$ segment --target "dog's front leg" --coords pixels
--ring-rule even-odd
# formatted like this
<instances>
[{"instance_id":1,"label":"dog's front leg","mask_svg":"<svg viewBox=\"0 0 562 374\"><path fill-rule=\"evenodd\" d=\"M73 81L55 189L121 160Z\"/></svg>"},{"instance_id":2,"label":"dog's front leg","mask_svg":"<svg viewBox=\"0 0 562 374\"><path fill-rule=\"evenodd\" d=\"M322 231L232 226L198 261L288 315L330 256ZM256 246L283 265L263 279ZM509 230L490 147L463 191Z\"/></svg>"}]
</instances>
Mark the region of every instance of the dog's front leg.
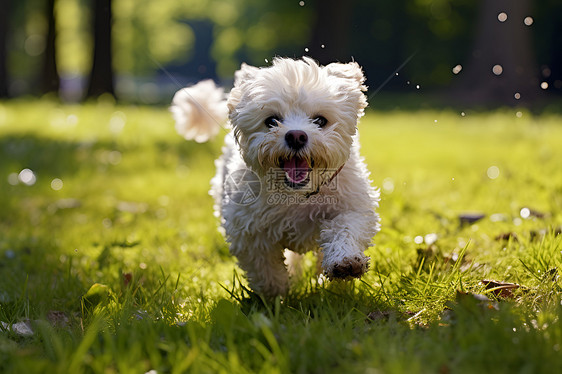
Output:
<instances>
[{"instance_id":1,"label":"dog's front leg","mask_svg":"<svg viewBox=\"0 0 562 374\"><path fill-rule=\"evenodd\" d=\"M365 211L361 212L348 212L342 213L330 220L324 221L321 228L320 239L319 243L323 253L323 258L322 267L326 275L330 278L339 278L343 279L352 277L357 278L361 277L368 269L369 265L369 258L365 256L363 252L368 248L371 242L372 238L378 230L378 221L377 217L373 211Z\"/></svg>"},{"instance_id":2,"label":"dog's front leg","mask_svg":"<svg viewBox=\"0 0 562 374\"><path fill-rule=\"evenodd\" d=\"M245 271L250 287L255 291L268 298L286 294L289 286L289 281L288 272L284 261L285 259L282 246L269 245L254 237L252 240L245 240L242 242L231 243L231 253L237 257L239 266Z\"/></svg>"}]
</instances>

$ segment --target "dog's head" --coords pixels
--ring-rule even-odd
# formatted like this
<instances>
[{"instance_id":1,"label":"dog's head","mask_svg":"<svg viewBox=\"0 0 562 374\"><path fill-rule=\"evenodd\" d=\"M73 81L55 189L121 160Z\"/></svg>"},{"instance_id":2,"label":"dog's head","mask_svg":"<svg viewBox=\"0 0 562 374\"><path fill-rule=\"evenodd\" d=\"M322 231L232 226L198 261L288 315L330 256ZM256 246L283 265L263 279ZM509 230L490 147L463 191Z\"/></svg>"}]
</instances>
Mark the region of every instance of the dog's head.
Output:
<instances>
[{"instance_id":1,"label":"dog's head","mask_svg":"<svg viewBox=\"0 0 562 374\"><path fill-rule=\"evenodd\" d=\"M322 174L337 171L348 160L358 120L362 116L367 105L364 82L365 78L359 65L354 62L346 64L334 63L321 67L314 60L305 57L301 60L276 58L270 67L258 68L243 64L240 70L236 72L234 87L230 93L228 101L229 117L244 160L249 167L262 176L275 169L283 174L285 184L296 191L307 185L311 189L317 189L323 181Z\"/></svg>"}]
</instances>

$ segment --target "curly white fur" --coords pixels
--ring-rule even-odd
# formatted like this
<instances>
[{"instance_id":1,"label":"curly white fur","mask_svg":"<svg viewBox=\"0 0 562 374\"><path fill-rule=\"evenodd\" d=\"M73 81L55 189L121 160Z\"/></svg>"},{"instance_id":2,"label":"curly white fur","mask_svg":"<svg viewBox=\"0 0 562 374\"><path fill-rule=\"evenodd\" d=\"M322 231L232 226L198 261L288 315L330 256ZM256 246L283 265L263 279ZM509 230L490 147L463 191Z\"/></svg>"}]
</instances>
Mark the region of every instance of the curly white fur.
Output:
<instances>
[{"instance_id":1,"label":"curly white fur","mask_svg":"<svg viewBox=\"0 0 562 374\"><path fill-rule=\"evenodd\" d=\"M186 139L198 142L206 142L215 136L226 121L227 113L227 109L224 89L216 86L212 80L206 80L200 82L193 86L184 88L176 92L173 98L170 110L175 120L176 126L176 131Z\"/></svg>"},{"instance_id":2,"label":"curly white fur","mask_svg":"<svg viewBox=\"0 0 562 374\"><path fill-rule=\"evenodd\" d=\"M253 289L268 297L285 294L289 285L284 253L285 248L300 254L313 249L323 253L322 267L328 278L344 278L359 277L367 271L369 258L363 254L380 228L379 218L375 211L378 206L379 194L371 185L367 168L359 153L359 143L356 131L358 121L367 105L363 72L357 63L335 63L322 67L310 58L299 60L276 58L271 67L259 68L244 65L236 72L234 87L227 98L228 116L234 131L226 136L222 156L216 161L217 173L212 182L211 194L232 254L236 256ZM254 175L259 187L250 200L240 202L229 192L228 178L242 171ZM191 98L200 97L193 92L187 101L177 93L172 108L173 113L194 105ZM290 131L306 134L303 145L297 149L290 145L287 136ZM301 184L288 183L297 171L295 165L308 165L302 172L306 179ZM181 122L183 133L193 133L192 128ZM319 126L318 117L326 118L327 124ZM205 100L196 105L216 106ZM277 118L273 123L268 118Z\"/></svg>"}]
</instances>

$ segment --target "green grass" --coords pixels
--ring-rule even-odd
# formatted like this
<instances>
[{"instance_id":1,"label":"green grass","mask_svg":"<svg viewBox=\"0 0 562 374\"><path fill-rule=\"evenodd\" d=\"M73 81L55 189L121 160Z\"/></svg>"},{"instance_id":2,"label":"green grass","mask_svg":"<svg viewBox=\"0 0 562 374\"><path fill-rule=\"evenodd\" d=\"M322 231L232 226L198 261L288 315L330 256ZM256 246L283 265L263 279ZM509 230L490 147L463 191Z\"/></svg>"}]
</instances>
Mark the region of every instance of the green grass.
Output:
<instances>
[{"instance_id":1,"label":"green grass","mask_svg":"<svg viewBox=\"0 0 562 374\"><path fill-rule=\"evenodd\" d=\"M285 299L266 303L247 289L246 283L218 230L211 199L207 193L222 139L204 145L186 142L174 133L172 119L164 108L122 107L103 103L80 106L59 105L48 101L0 103L0 321L7 323L0 330L0 373L176 373L189 372L374 373L555 372L562 367L561 284L558 275L562 262L562 180L562 116L551 114L535 115L510 109L481 113L441 110L369 112L360 125L361 141L374 184L383 187L380 211L383 228L369 252L372 270L360 281L327 283L317 280L313 256L306 256L304 275ZM484 287L483 279L520 285L508 294ZM18 172L30 168L37 181L29 186L18 181ZM9 326L26 321L34 332L28 336L20 335ZM473 224L461 224L461 215L478 212L486 216ZM530 208L533 215L521 217L521 208Z\"/></svg>"}]
</instances>

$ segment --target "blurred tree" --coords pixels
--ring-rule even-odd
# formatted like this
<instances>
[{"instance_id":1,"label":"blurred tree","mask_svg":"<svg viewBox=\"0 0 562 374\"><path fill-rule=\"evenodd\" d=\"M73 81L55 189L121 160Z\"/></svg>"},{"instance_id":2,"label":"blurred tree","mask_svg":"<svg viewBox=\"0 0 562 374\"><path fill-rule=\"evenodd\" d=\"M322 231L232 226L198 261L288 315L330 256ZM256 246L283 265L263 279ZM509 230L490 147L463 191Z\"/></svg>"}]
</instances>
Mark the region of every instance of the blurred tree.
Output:
<instances>
[{"instance_id":1,"label":"blurred tree","mask_svg":"<svg viewBox=\"0 0 562 374\"><path fill-rule=\"evenodd\" d=\"M558 0L542 0L534 5L534 21L532 25L534 33L533 41L537 51L537 62L539 63L541 76L541 82L546 82L548 92L554 92L562 95L562 47L562 8L562 1Z\"/></svg>"},{"instance_id":2,"label":"blurred tree","mask_svg":"<svg viewBox=\"0 0 562 374\"><path fill-rule=\"evenodd\" d=\"M265 65L275 56L301 57L306 52L306 47L310 50L320 49L320 45L316 46L309 46L314 10L307 1L295 2L267 0L215 0L207 11L208 16L215 24L215 37L211 53L217 64L217 72L220 77L232 79L233 72L239 68L242 61L256 65Z\"/></svg>"},{"instance_id":3,"label":"blurred tree","mask_svg":"<svg viewBox=\"0 0 562 374\"><path fill-rule=\"evenodd\" d=\"M314 4L314 15L313 19L314 25L312 30L311 47L311 55L321 63L326 64L336 61L347 62L351 60L350 40L352 32L352 16L355 3L353 0L317 0Z\"/></svg>"},{"instance_id":4,"label":"blurred tree","mask_svg":"<svg viewBox=\"0 0 562 374\"><path fill-rule=\"evenodd\" d=\"M57 68L56 55L56 46L55 42L56 38L55 5L55 0L47 0L46 5L47 32L44 55L43 56L43 61L40 87L41 93L52 93L50 92L58 93L60 85L60 80Z\"/></svg>"},{"instance_id":5,"label":"blurred tree","mask_svg":"<svg viewBox=\"0 0 562 374\"><path fill-rule=\"evenodd\" d=\"M367 77L367 85L374 89L380 86L388 77L418 46L416 42L405 45L405 41L409 39L407 31L409 26L408 20L412 18L405 17L406 11L404 1L389 1L355 0L349 47L353 57L362 65ZM401 75L387 82L384 90L403 89L405 85ZM330 44L326 44L326 48L331 48ZM414 44L414 48L409 45Z\"/></svg>"},{"instance_id":6,"label":"blurred tree","mask_svg":"<svg viewBox=\"0 0 562 374\"><path fill-rule=\"evenodd\" d=\"M8 23L8 17L10 5L10 0L0 0L0 9L3 9L0 13L0 98L6 98L9 96L8 89L7 58L7 45Z\"/></svg>"},{"instance_id":7,"label":"blurred tree","mask_svg":"<svg viewBox=\"0 0 562 374\"><path fill-rule=\"evenodd\" d=\"M531 0L486 0L479 3L472 0L400 0L391 2L380 0L305 0L301 1L255 0L54 0L56 21L56 65L52 57L53 25L44 11L44 3L52 6L53 0L0 0L0 95L9 88L12 95L32 93L43 89L42 81L50 63L50 72L57 70L63 79L62 95L72 100L85 95L96 96L104 92L113 93L113 83L118 95L128 94L131 100L138 100L143 87L165 96L176 85L169 77L158 72L162 66L179 78L188 81L211 77L223 78L227 84L242 61L255 65L268 65L274 56L300 57L305 53L325 63L355 59L364 67L370 88L376 88L413 54L411 61L385 85L384 90L416 91L417 83L425 90L447 88L458 82L459 97L474 97L486 102L486 90L505 96L495 85L509 86L508 81L520 81L523 75L513 78L509 75L524 65L525 57L536 55L544 81L549 84L548 91L562 88L560 13L562 6L560 0L533 1L535 23L525 27L522 15L516 15L522 4L531 4ZM483 12L485 3L506 4L502 9L494 10L490 25L478 21L479 4ZM524 85L517 83L517 90L522 100L532 97L533 93L524 93ZM490 71L496 63L504 68L498 77ZM505 88L508 97L514 100L515 87ZM501 23L496 16L503 10L509 17ZM463 67L458 76L451 71L457 63ZM492 58L497 55L507 59L489 65ZM1 48L9 25L7 47ZM8 67L7 77L2 77L2 64ZM530 88L541 91L536 80ZM535 72L537 79L539 68L522 69ZM530 41L529 31L535 32L534 39ZM2 58L2 50L8 54ZM511 30L516 26L524 29Z\"/></svg>"},{"instance_id":8,"label":"blurred tree","mask_svg":"<svg viewBox=\"0 0 562 374\"><path fill-rule=\"evenodd\" d=\"M57 67L62 78L70 79L82 76L87 77L92 67L93 40L91 4L93 0L56 0L56 16L57 36L56 41L57 47Z\"/></svg>"},{"instance_id":9,"label":"blurred tree","mask_svg":"<svg viewBox=\"0 0 562 374\"><path fill-rule=\"evenodd\" d=\"M93 0L93 26L94 46L93 59L88 88L86 97L96 97L108 93L114 96L114 76L112 62L112 45L111 41L112 19L112 0Z\"/></svg>"},{"instance_id":10,"label":"blurred tree","mask_svg":"<svg viewBox=\"0 0 562 374\"><path fill-rule=\"evenodd\" d=\"M472 53L456 88L454 100L468 104L485 105L492 104L508 104L512 105L534 101L540 94L540 89L534 49L532 45L532 20L530 16L532 0L481 0L477 31Z\"/></svg>"},{"instance_id":11,"label":"blurred tree","mask_svg":"<svg viewBox=\"0 0 562 374\"><path fill-rule=\"evenodd\" d=\"M392 23L395 27L395 32L402 34L396 46L397 50L394 54L400 53L401 62L409 55L415 52L415 56L409 64L405 67L404 72L412 84L404 84L405 88L414 89L419 83L423 89L430 88L448 88L454 76L451 69L461 61L464 61L470 52L470 46L476 27L474 20L477 15L477 5L474 0L402 0L403 6L402 11L393 14ZM397 31L397 27L403 27L405 31Z\"/></svg>"},{"instance_id":12,"label":"blurred tree","mask_svg":"<svg viewBox=\"0 0 562 374\"><path fill-rule=\"evenodd\" d=\"M193 32L193 46L190 48L183 48L182 58L177 58L168 65L167 69L170 74L185 77L186 81L181 83L193 83L205 79L211 79L215 80L218 78L216 72L216 62L211 55L211 49L214 39L213 34L214 28L214 24L207 19L196 19L186 21Z\"/></svg>"},{"instance_id":13,"label":"blurred tree","mask_svg":"<svg viewBox=\"0 0 562 374\"><path fill-rule=\"evenodd\" d=\"M425 89L447 87L453 76L451 68L463 60L469 52L466 46L470 41L474 26L472 20L476 12L473 0L401 0L392 2L379 0L354 0L347 47L349 51L347 59L352 56L363 66L367 77L367 83L372 89L376 89L385 81L384 91L401 90L399 91L416 90L418 84ZM391 73L407 61L409 61L400 71L398 75L387 81ZM330 44L326 43L326 49L330 48Z\"/></svg>"},{"instance_id":14,"label":"blurred tree","mask_svg":"<svg viewBox=\"0 0 562 374\"><path fill-rule=\"evenodd\" d=\"M184 20L189 19L205 19L205 11L208 1L200 0L177 1L173 0L115 0L113 11L114 20L113 31L113 40L115 44L114 64L116 72L122 75L139 77L152 76L158 69L158 65L166 65L171 62L180 63L186 62L191 58L195 37L191 27Z\"/></svg>"}]
</instances>

